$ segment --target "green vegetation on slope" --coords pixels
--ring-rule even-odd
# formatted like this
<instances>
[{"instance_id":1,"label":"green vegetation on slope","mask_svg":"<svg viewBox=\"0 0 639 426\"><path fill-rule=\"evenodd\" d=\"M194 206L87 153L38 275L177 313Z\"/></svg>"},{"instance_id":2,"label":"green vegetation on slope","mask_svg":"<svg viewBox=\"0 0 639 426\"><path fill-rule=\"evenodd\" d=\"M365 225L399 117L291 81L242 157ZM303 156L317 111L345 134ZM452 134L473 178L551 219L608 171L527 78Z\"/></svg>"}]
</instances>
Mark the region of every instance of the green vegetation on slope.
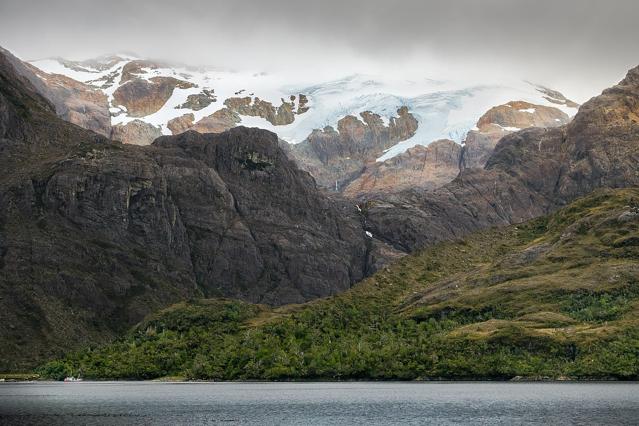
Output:
<instances>
[{"instance_id":1,"label":"green vegetation on slope","mask_svg":"<svg viewBox=\"0 0 639 426\"><path fill-rule=\"evenodd\" d=\"M151 316L118 341L107 346L87 349L44 365L38 372L47 377L58 378L79 372L86 378L125 378L148 379L166 376L222 380L249 379L382 379L554 377L639 379L639 189L598 191L552 215L521 225L481 232L461 241L444 243L426 251L405 258L340 295L300 305L272 308L227 300L199 300L178 304Z\"/></svg>"}]
</instances>

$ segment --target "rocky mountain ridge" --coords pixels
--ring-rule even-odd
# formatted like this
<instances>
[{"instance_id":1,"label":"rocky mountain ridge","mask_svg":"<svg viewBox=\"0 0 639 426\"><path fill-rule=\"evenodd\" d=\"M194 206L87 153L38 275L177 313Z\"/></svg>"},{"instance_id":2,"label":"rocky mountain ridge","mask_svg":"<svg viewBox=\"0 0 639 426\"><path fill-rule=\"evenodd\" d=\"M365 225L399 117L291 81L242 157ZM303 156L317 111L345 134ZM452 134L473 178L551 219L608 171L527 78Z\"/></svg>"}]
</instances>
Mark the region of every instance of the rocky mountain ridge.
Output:
<instances>
[{"instance_id":1,"label":"rocky mountain ridge","mask_svg":"<svg viewBox=\"0 0 639 426\"><path fill-rule=\"evenodd\" d=\"M321 130L314 130L304 142L290 146L290 154L303 169L309 171L320 185L331 189L334 182L336 191L340 191L353 177L358 175L366 162L381 156L383 152L400 141L405 140L414 135L418 127L417 121L408 111L405 106L397 110L397 116L391 118L386 126L379 115L369 112L360 113L360 118L349 115L338 121L337 128L327 126Z\"/></svg>"},{"instance_id":2,"label":"rocky mountain ridge","mask_svg":"<svg viewBox=\"0 0 639 426\"><path fill-rule=\"evenodd\" d=\"M410 187L432 189L449 182L456 174L451 162L425 162L409 154L387 164L378 164L414 146L426 146L435 140L448 139L464 145L459 168L482 167L500 137L518 129L533 126L554 126L565 123L568 114L573 115L577 105L555 90L525 82L511 82L506 85L468 84L431 80L394 82L378 77L356 75L317 84L282 85L277 75L192 68L122 55L113 55L89 61L75 62L57 59L34 61L30 67L39 66L68 79L75 78L91 89L104 92L111 119L111 129L100 133L129 144L147 145L162 134L177 134L190 130L206 133L219 133L238 125L265 128L274 132L291 146L281 145L302 168L311 173L321 187L356 198L368 198L381 191L399 191ZM472 127L478 119L491 121L492 126ZM79 117L73 117L75 124L86 125ZM85 121L96 121L94 114ZM511 111L498 110L496 104Z\"/></svg>"},{"instance_id":3,"label":"rocky mountain ridge","mask_svg":"<svg viewBox=\"0 0 639 426\"><path fill-rule=\"evenodd\" d=\"M269 131L239 127L220 134L201 134L191 131L175 136L163 136L150 146L123 145L55 117L55 107L24 77L17 73L10 57L0 54L0 306L0 322L8 326L0 328L2 370L17 368L18 353L28 353L31 361L76 345L109 340L119 332L140 320L148 312L176 301L204 295L224 296L271 304L299 302L342 292L371 272L396 252L365 234L355 205L323 196L308 173L300 170L279 147L277 136Z\"/></svg>"},{"instance_id":4,"label":"rocky mountain ridge","mask_svg":"<svg viewBox=\"0 0 639 426\"><path fill-rule=\"evenodd\" d=\"M10 326L0 330L4 343L0 360L19 360L16 354L26 351L33 356L27 363L78 343L108 341L147 313L173 302L201 296L223 296L270 304L294 303L342 292L393 257L446 240L455 239L482 228L521 222L548 213L597 188L639 186L639 67L631 70L623 81L584 104L571 122L556 128L530 128L502 136L483 168L465 168L453 181L433 190L413 189L377 196L359 205L318 191L313 178L288 158L275 133L241 126L219 134L202 134L192 131L158 138L150 147L121 144L57 118L55 105L14 64L9 56L0 54L0 293L2 306L0 322ZM361 143L362 153L378 152L383 141L374 139L378 130L413 138L421 131L406 108L401 125L372 113L345 119L344 134ZM513 104L491 112L492 118L478 126L478 133L510 128L500 117L527 122L534 106L516 104L517 114L508 113ZM453 159L437 149L454 148L450 141L439 141L424 157L435 153L438 162ZM336 145L336 159L352 154L353 145ZM547 119L566 119L552 111ZM2 368L18 368L16 363Z\"/></svg>"},{"instance_id":5,"label":"rocky mountain ridge","mask_svg":"<svg viewBox=\"0 0 639 426\"><path fill-rule=\"evenodd\" d=\"M482 114L491 107L515 100L558 108L573 116L578 105L551 89L518 80L496 84L481 82L474 84L446 80L424 79L394 81L382 76L372 76L357 74L330 81L309 83L303 76L288 76L240 71L234 72L209 68L196 68L122 55L112 55L87 61L74 62L56 58L31 62L49 73L62 74L103 91L107 96L113 126L125 126L138 119L166 134L172 134L167 122L187 114L194 114L192 128L224 130L238 124L270 130L292 145L304 142L313 134L329 126L337 130L339 121L349 116L360 117L362 113L378 115L386 127L399 108L406 107L418 123L418 129L405 139L385 142L384 160L417 144L426 145L435 140L446 138L460 142ZM140 136L133 139L133 132L122 132L132 135L128 142L147 145L151 141ZM232 115L233 119L218 120L221 115ZM204 125L212 120L216 125Z\"/></svg>"},{"instance_id":6,"label":"rocky mountain ridge","mask_svg":"<svg viewBox=\"0 0 639 426\"><path fill-rule=\"evenodd\" d=\"M483 169L472 168L463 170L452 182L432 191L413 190L370 201L363 207L369 232L398 248L409 251L428 246L439 241L453 239L482 228L521 222L550 212L601 187L623 188L639 185L639 173L636 166L639 162L639 67L630 70L621 82L584 104L571 122L557 128L532 128L516 132L501 138Z\"/></svg>"},{"instance_id":7,"label":"rocky mountain ridge","mask_svg":"<svg viewBox=\"0 0 639 426\"><path fill-rule=\"evenodd\" d=\"M369 161L359 175L346 186L343 191L346 196L358 199L367 199L385 193L394 193L412 189L419 190L430 190L438 188L452 181L462 170L470 168L483 168L498 142L502 137L525 128L536 127L551 128L569 123L570 117L556 108L537 105L521 101L514 101L492 108L479 118L476 127L468 132L464 141L460 144L448 139L438 140L425 146L417 145L403 153L384 161Z\"/></svg>"}]
</instances>

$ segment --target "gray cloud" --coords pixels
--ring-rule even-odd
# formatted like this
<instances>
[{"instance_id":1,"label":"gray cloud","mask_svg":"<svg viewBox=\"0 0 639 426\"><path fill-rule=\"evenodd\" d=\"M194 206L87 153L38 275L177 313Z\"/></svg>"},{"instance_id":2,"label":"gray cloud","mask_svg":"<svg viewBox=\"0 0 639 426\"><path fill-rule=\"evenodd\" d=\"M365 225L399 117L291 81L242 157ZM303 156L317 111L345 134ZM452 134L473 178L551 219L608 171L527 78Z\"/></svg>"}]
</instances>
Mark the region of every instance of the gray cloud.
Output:
<instances>
[{"instance_id":1,"label":"gray cloud","mask_svg":"<svg viewBox=\"0 0 639 426\"><path fill-rule=\"evenodd\" d=\"M537 81L558 88L581 101L620 79L629 68L638 64L639 4L638 0L398 0L265 0L112 1L74 0L21 1L0 0L0 43L25 59L58 55L78 58L125 50L151 57L188 63L270 70L284 69L317 74L361 72L409 73L424 75L448 73L458 75L482 73L493 76L512 75Z\"/></svg>"}]
</instances>

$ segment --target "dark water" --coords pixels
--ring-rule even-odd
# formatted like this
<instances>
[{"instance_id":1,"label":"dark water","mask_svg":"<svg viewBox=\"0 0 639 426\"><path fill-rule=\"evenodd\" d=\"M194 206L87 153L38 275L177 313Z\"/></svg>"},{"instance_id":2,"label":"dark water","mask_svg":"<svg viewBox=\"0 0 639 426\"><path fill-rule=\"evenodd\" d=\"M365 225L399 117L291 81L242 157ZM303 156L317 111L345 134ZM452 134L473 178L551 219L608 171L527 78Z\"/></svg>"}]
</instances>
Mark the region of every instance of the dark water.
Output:
<instances>
[{"instance_id":1,"label":"dark water","mask_svg":"<svg viewBox=\"0 0 639 426\"><path fill-rule=\"evenodd\" d=\"M173 425L184 424L316 425L333 424L364 425L421 424L456 424L513 425L524 424L639 425L639 384L633 383L319 383L166 383L140 382L81 382L77 383L0 383L0 424L159 424Z\"/></svg>"}]
</instances>

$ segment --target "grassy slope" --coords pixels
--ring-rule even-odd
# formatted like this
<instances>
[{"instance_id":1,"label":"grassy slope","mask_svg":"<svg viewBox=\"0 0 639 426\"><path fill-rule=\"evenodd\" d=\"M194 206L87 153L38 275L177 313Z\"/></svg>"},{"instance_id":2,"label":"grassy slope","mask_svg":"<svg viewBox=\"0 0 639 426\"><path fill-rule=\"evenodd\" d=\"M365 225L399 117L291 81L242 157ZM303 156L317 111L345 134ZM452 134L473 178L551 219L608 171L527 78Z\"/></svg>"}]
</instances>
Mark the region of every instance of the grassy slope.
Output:
<instances>
[{"instance_id":1,"label":"grassy slope","mask_svg":"<svg viewBox=\"0 0 639 426\"><path fill-rule=\"evenodd\" d=\"M202 300L178 304L149 317L124 338L108 346L86 350L47 364L39 372L55 379L80 370L85 377L146 379L175 375L199 379L285 379L308 378L338 379L505 378L514 377L639 378L639 189L599 191L546 218L541 218L525 224L478 233L462 241L446 243L404 259L342 294L305 304L272 309L231 300Z\"/></svg>"}]
</instances>

